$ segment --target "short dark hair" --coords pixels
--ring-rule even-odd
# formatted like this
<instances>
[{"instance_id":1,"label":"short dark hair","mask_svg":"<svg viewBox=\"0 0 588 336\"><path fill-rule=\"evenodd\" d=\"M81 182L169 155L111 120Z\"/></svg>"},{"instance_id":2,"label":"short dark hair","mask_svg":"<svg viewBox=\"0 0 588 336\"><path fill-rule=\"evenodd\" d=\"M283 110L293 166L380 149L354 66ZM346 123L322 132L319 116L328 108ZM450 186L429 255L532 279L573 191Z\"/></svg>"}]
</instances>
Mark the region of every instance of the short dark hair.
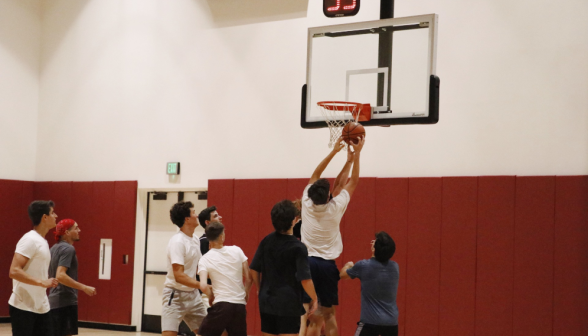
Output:
<instances>
[{"instance_id":1,"label":"short dark hair","mask_svg":"<svg viewBox=\"0 0 588 336\"><path fill-rule=\"evenodd\" d=\"M184 225L186 218L191 216L191 210L194 206L193 202L187 201L189 202L180 201L172 206L170 210L170 217L172 222L180 228Z\"/></svg>"},{"instance_id":2,"label":"short dark hair","mask_svg":"<svg viewBox=\"0 0 588 336\"><path fill-rule=\"evenodd\" d=\"M293 221L297 216L299 212L294 203L290 200L282 200L274 205L271 211L271 218L273 226L276 232L283 233L289 230L293 226Z\"/></svg>"},{"instance_id":3,"label":"short dark hair","mask_svg":"<svg viewBox=\"0 0 588 336\"><path fill-rule=\"evenodd\" d=\"M211 213L217 210L216 206L213 205L213 206L208 207L201 211L198 216L198 219L201 226L206 229L206 225L205 221L207 220L210 221L211 219Z\"/></svg>"},{"instance_id":4,"label":"short dark hair","mask_svg":"<svg viewBox=\"0 0 588 336\"><path fill-rule=\"evenodd\" d=\"M330 182L326 179L320 179L315 182L311 186L308 191L308 195L311 199L315 205L320 205L325 204L329 201Z\"/></svg>"},{"instance_id":5,"label":"short dark hair","mask_svg":"<svg viewBox=\"0 0 588 336\"><path fill-rule=\"evenodd\" d=\"M376 233L375 238L376 237L374 245L375 249L374 256L378 262L384 263L391 259L395 252L396 248L394 240L384 231L379 231L381 232Z\"/></svg>"},{"instance_id":6,"label":"short dark hair","mask_svg":"<svg viewBox=\"0 0 588 336\"><path fill-rule=\"evenodd\" d=\"M214 221L209 223L210 224L206 226L205 233L209 241L216 241L219 237L224 231L225 227L222 223L217 221Z\"/></svg>"},{"instance_id":7,"label":"short dark hair","mask_svg":"<svg viewBox=\"0 0 588 336\"><path fill-rule=\"evenodd\" d=\"M54 202L50 200L47 201L41 200L31 202L28 208L28 215L32 222L35 227L39 225L44 215L49 215L51 211L51 208L54 208Z\"/></svg>"}]
</instances>

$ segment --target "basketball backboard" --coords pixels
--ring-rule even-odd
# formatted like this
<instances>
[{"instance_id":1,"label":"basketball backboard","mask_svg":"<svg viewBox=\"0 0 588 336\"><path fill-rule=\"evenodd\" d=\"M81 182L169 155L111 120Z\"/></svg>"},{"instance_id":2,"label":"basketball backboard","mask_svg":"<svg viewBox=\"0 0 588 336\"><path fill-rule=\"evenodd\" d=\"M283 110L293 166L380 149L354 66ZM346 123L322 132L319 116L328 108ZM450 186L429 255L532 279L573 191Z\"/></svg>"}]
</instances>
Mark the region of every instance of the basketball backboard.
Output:
<instances>
[{"instance_id":1,"label":"basketball backboard","mask_svg":"<svg viewBox=\"0 0 588 336\"><path fill-rule=\"evenodd\" d=\"M362 122L363 126L376 126L402 124L435 124L439 118L439 79L435 74L436 58L437 14L429 14L409 17L309 28L308 32L307 61L307 84L303 86L302 100L301 127L306 128L315 128L328 127L317 105L320 101L348 101L371 105L371 120Z\"/></svg>"}]
</instances>

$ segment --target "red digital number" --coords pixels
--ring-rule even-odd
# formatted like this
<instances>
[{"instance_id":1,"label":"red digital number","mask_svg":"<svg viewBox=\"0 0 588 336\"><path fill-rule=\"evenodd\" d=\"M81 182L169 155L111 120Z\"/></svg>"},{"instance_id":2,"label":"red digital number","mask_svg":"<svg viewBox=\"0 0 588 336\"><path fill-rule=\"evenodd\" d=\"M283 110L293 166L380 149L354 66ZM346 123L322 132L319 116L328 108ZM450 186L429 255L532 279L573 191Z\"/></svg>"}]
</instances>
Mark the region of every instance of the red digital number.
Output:
<instances>
[{"instance_id":1,"label":"red digital number","mask_svg":"<svg viewBox=\"0 0 588 336\"><path fill-rule=\"evenodd\" d=\"M336 6L332 6L327 8L327 11L338 11L340 8L341 0L337 0L337 2Z\"/></svg>"},{"instance_id":2,"label":"red digital number","mask_svg":"<svg viewBox=\"0 0 588 336\"><path fill-rule=\"evenodd\" d=\"M331 11L339 11L342 6L341 5L341 1L343 0L337 0L336 5L334 6L329 7L328 6L327 11L333 12ZM357 0L350 0L352 4L348 5L344 5L343 8L345 10L352 10L356 8L357 4Z\"/></svg>"},{"instance_id":3,"label":"red digital number","mask_svg":"<svg viewBox=\"0 0 588 336\"><path fill-rule=\"evenodd\" d=\"M356 8L357 2L356 0L352 0L352 4L350 5L344 6L344 10L352 10Z\"/></svg>"}]
</instances>

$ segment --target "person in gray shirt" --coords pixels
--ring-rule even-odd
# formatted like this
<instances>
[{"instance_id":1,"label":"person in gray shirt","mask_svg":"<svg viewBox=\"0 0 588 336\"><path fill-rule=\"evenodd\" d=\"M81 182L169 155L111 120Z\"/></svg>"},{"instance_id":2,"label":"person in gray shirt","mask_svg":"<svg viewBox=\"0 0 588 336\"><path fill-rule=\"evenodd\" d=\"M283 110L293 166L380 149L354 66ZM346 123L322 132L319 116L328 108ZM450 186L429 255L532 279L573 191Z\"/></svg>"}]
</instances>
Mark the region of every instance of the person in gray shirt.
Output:
<instances>
[{"instance_id":1,"label":"person in gray shirt","mask_svg":"<svg viewBox=\"0 0 588 336\"><path fill-rule=\"evenodd\" d=\"M398 336L398 311L396 300L399 277L399 265L394 261L390 260L394 254L396 248L394 240L386 232L382 231L376 234L376 239L371 241L372 258L359 261L355 264L350 261L341 269L340 276L341 280L359 278L361 282L361 315L355 336Z\"/></svg>"},{"instance_id":2,"label":"person in gray shirt","mask_svg":"<svg viewBox=\"0 0 588 336\"><path fill-rule=\"evenodd\" d=\"M92 296L96 295L96 289L78 282L78 262L74 246L74 242L79 241L81 231L77 223L71 219L64 219L59 222L56 227L55 234L56 244L50 248L51 260L49 268L49 276L54 277L59 281L59 285L51 289L49 295L50 312L53 322L55 336L78 335L78 290L84 291L87 295Z\"/></svg>"}]
</instances>

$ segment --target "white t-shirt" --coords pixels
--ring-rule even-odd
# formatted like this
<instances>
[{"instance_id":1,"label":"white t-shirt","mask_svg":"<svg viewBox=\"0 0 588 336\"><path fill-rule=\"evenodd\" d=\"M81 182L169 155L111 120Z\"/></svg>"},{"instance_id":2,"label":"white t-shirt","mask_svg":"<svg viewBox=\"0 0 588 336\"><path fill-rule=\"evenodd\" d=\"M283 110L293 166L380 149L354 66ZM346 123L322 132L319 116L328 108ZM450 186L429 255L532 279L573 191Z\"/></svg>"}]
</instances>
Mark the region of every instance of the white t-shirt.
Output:
<instances>
[{"instance_id":1,"label":"white t-shirt","mask_svg":"<svg viewBox=\"0 0 588 336\"><path fill-rule=\"evenodd\" d=\"M37 279L48 280L48 272L51 256L48 244L45 238L34 230L31 230L22 237L17 244L15 252L30 259L23 269L29 275ZM48 313L51 310L46 292L46 288L39 286L29 285L13 279L13 290L8 303L12 306L18 309L40 314Z\"/></svg>"},{"instance_id":2,"label":"white t-shirt","mask_svg":"<svg viewBox=\"0 0 588 336\"><path fill-rule=\"evenodd\" d=\"M195 289L176 282L173 270L172 264L184 265L184 273L190 277L195 279L199 260L202 256L200 249L200 242L197 236L190 237L181 231L179 231L170 239L167 248L167 273L164 286L167 287L183 291L194 291Z\"/></svg>"},{"instance_id":3,"label":"white t-shirt","mask_svg":"<svg viewBox=\"0 0 588 336\"><path fill-rule=\"evenodd\" d=\"M343 247L340 231L340 222L345 212L350 200L350 194L344 189L335 197L326 204L320 205L315 205L308 195L309 184L304 190L301 202L302 204L301 215L302 219L301 234L301 240L307 247L309 256L313 256L322 258L326 260L334 260L342 253Z\"/></svg>"},{"instance_id":4,"label":"white t-shirt","mask_svg":"<svg viewBox=\"0 0 588 336\"><path fill-rule=\"evenodd\" d=\"M236 246L224 246L220 249L212 248L200 259L198 273L202 276L202 271L207 271L212 283L213 291L215 298L214 303L221 302L226 302L238 304L246 304L246 294L243 282L242 265L247 259L242 250Z\"/></svg>"}]
</instances>

